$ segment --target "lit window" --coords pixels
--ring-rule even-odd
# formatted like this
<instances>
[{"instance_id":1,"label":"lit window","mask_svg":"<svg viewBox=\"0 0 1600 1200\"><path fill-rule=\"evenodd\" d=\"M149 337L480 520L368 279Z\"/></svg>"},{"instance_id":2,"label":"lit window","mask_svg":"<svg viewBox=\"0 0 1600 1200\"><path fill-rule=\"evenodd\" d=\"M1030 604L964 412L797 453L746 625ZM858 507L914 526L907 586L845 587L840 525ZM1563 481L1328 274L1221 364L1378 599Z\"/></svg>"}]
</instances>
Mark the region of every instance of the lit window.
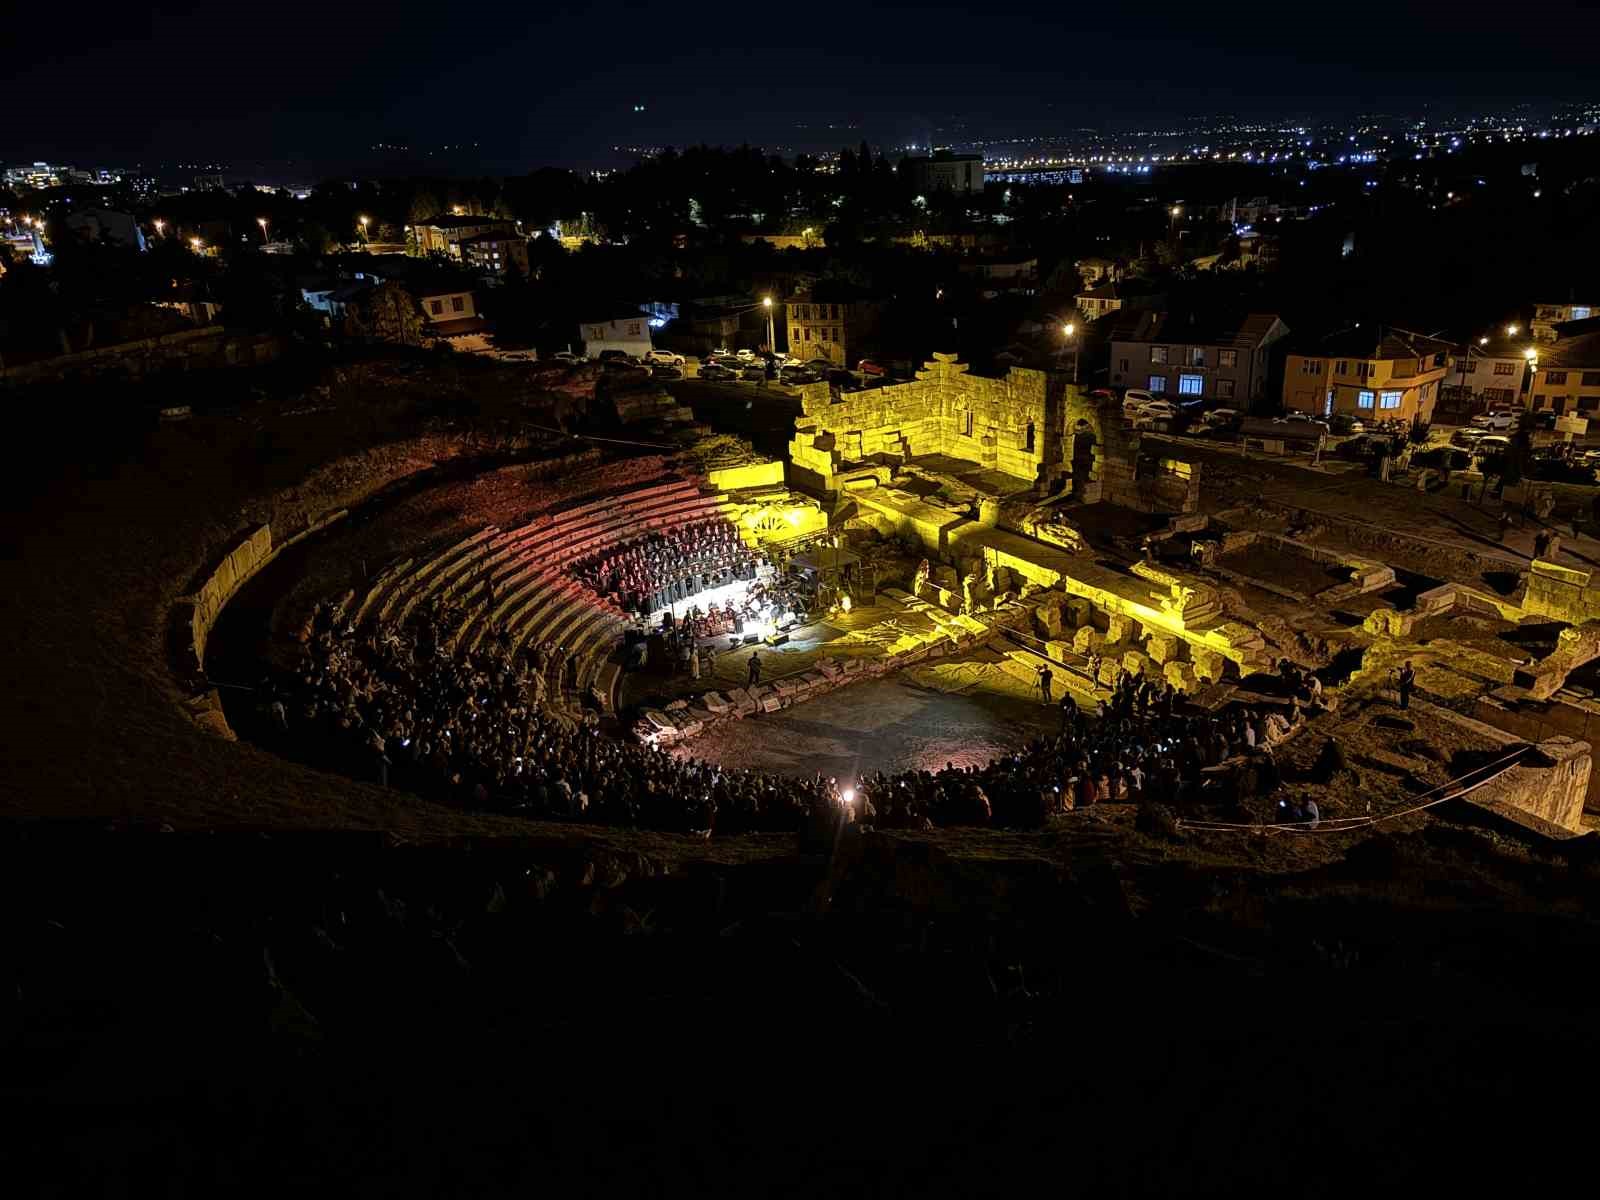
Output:
<instances>
[{"instance_id":1,"label":"lit window","mask_svg":"<svg viewBox=\"0 0 1600 1200\"><path fill-rule=\"evenodd\" d=\"M1237 366L1237 351L1226 349L1218 351L1218 366L1224 368L1233 368Z\"/></svg>"},{"instance_id":2,"label":"lit window","mask_svg":"<svg viewBox=\"0 0 1600 1200\"><path fill-rule=\"evenodd\" d=\"M1206 360L1205 349L1201 347L1195 347L1190 350L1190 366L1204 366Z\"/></svg>"},{"instance_id":3,"label":"lit window","mask_svg":"<svg viewBox=\"0 0 1600 1200\"><path fill-rule=\"evenodd\" d=\"M1179 374L1179 395L1202 396L1204 391L1204 376L1196 374Z\"/></svg>"},{"instance_id":4,"label":"lit window","mask_svg":"<svg viewBox=\"0 0 1600 1200\"><path fill-rule=\"evenodd\" d=\"M1148 390L1154 393L1165 393L1167 382L1165 375L1151 375L1148 380Z\"/></svg>"},{"instance_id":5,"label":"lit window","mask_svg":"<svg viewBox=\"0 0 1600 1200\"><path fill-rule=\"evenodd\" d=\"M1166 365L1168 362L1168 347L1164 346L1152 346L1150 352L1150 361L1152 365Z\"/></svg>"},{"instance_id":6,"label":"lit window","mask_svg":"<svg viewBox=\"0 0 1600 1200\"><path fill-rule=\"evenodd\" d=\"M1511 362L1496 362L1494 365L1494 374L1498 376L1509 376L1516 373L1516 365Z\"/></svg>"},{"instance_id":7,"label":"lit window","mask_svg":"<svg viewBox=\"0 0 1600 1200\"><path fill-rule=\"evenodd\" d=\"M1375 393L1369 390L1362 390L1358 392L1357 401L1358 408L1365 409L1373 409L1375 401Z\"/></svg>"},{"instance_id":8,"label":"lit window","mask_svg":"<svg viewBox=\"0 0 1600 1200\"><path fill-rule=\"evenodd\" d=\"M1398 409L1401 405L1404 393L1400 391L1385 391L1380 394L1378 406L1382 409Z\"/></svg>"},{"instance_id":9,"label":"lit window","mask_svg":"<svg viewBox=\"0 0 1600 1200\"><path fill-rule=\"evenodd\" d=\"M1547 384L1554 385L1562 385L1566 383L1567 375L1567 371L1548 371L1546 378Z\"/></svg>"}]
</instances>

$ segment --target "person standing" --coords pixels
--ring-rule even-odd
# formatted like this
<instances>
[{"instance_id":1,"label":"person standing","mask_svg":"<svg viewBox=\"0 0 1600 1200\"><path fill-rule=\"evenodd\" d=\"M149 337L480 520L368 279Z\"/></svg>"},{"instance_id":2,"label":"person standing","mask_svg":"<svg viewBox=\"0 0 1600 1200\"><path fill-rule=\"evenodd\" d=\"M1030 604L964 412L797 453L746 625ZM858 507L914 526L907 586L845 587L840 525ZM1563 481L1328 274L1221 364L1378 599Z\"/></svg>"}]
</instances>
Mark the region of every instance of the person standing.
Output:
<instances>
[{"instance_id":1,"label":"person standing","mask_svg":"<svg viewBox=\"0 0 1600 1200\"><path fill-rule=\"evenodd\" d=\"M1047 705L1052 703L1052 693L1053 675L1048 664L1041 664L1038 670L1037 681L1042 697L1042 703Z\"/></svg>"},{"instance_id":2,"label":"person standing","mask_svg":"<svg viewBox=\"0 0 1600 1200\"><path fill-rule=\"evenodd\" d=\"M748 677L747 686L753 687L759 684L761 680L762 666L758 653L753 651L748 661Z\"/></svg>"},{"instance_id":3,"label":"person standing","mask_svg":"<svg viewBox=\"0 0 1600 1200\"><path fill-rule=\"evenodd\" d=\"M1403 710L1408 709L1410 695L1415 685L1415 673L1411 661L1407 660L1397 674L1397 683L1399 694L1399 707Z\"/></svg>"}]
</instances>

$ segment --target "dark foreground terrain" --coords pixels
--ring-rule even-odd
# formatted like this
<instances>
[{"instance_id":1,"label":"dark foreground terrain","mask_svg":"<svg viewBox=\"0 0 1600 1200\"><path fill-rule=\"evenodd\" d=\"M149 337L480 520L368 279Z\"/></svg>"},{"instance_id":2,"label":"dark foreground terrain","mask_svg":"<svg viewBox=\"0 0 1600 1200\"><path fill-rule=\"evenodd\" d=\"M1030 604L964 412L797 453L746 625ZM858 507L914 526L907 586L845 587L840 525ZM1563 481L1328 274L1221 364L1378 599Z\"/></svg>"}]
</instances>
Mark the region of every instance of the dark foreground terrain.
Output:
<instances>
[{"instance_id":1,"label":"dark foreground terrain","mask_svg":"<svg viewBox=\"0 0 1600 1200\"><path fill-rule=\"evenodd\" d=\"M1342 863L1285 882L1162 862L1152 846L1125 862L1121 843L1080 844L1065 867L1018 845L1009 858L957 857L926 841L873 835L845 840L832 858L786 851L740 865L657 861L645 853L531 841L405 846L372 834L211 835L11 826L5 832L0 1009L9 1179L33 1181L15 1195L222 1195L304 1186L351 1195L627 1194L1010 1193L1030 1178L1101 1194L1344 1194L1351 1188L1427 1187L1514 1160L1518 1180L1557 1171L1589 1121L1584 1093L1595 1050L1591 976L1600 936L1580 905L1595 893L1595 865L1545 859L1479 831L1438 821L1420 833L1370 839Z\"/></svg>"}]
</instances>

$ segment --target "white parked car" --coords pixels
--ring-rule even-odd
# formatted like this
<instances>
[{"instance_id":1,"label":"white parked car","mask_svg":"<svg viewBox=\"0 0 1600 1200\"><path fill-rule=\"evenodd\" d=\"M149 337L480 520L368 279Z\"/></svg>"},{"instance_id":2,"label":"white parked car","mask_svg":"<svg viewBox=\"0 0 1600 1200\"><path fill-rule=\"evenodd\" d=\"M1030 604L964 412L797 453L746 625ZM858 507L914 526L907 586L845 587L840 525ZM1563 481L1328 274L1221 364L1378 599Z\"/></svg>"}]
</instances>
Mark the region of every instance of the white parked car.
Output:
<instances>
[{"instance_id":1,"label":"white parked car","mask_svg":"<svg viewBox=\"0 0 1600 1200\"><path fill-rule=\"evenodd\" d=\"M1239 411L1232 408L1225 407L1211 410L1205 414L1203 420L1207 426L1215 428L1231 427L1238 425L1242 418Z\"/></svg>"},{"instance_id":2,"label":"white parked car","mask_svg":"<svg viewBox=\"0 0 1600 1200\"><path fill-rule=\"evenodd\" d=\"M642 361L650 365L659 365L680 367L685 364L685 356L663 349L653 349L645 352L642 357Z\"/></svg>"},{"instance_id":3,"label":"white parked car","mask_svg":"<svg viewBox=\"0 0 1600 1200\"><path fill-rule=\"evenodd\" d=\"M1143 406L1157 400L1156 396L1151 392L1141 389L1128 389L1123 396L1123 415L1128 418L1133 418Z\"/></svg>"},{"instance_id":4,"label":"white parked car","mask_svg":"<svg viewBox=\"0 0 1600 1200\"><path fill-rule=\"evenodd\" d=\"M1511 438L1501 435L1490 435L1478 439L1472 447L1472 451L1476 456L1485 457L1510 450L1511 444Z\"/></svg>"},{"instance_id":5,"label":"white parked car","mask_svg":"<svg viewBox=\"0 0 1600 1200\"><path fill-rule=\"evenodd\" d=\"M548 356L548 361L556 362L571 366L576 365L584 360L577 355L569 351L559 351Z\"/></svg>"},{"instance_id":6,"label":"white parked car","mask_svg":"<svg viewBox=\"0 0 1600 1200\"><path fill-rule=\"evenodd\" d=\"M1135 427L1148 427L1160 422L1170 421L1177 418L1180 410L1177 405L1169 401L1157 399L1146 403L1139 408L1134 418Z\"/></svg>"},{"instance_id":7,"label":"white parked car","mask_svg":"<svg viewBox=\"0 0 1600 1200\"><path fill-rule=\"evenodd\" d=\"M742 348L736 351L736 357L746 362L754 361L757 357L754 351L746 348Z\"/></svg>"},{"instance_id":8,"label":"white parked car","mask_svg":"<svg viewBox=\"0 0 1600 1200\"><path fill-rule=\"evenodd\" d=\"M1472 418L1471 423L1473 427L1489 430L1508 430L1512 428L1515 422L1515 414L1510 410L1502 409L1488 412Z\"/></svg>"}]
</instances>

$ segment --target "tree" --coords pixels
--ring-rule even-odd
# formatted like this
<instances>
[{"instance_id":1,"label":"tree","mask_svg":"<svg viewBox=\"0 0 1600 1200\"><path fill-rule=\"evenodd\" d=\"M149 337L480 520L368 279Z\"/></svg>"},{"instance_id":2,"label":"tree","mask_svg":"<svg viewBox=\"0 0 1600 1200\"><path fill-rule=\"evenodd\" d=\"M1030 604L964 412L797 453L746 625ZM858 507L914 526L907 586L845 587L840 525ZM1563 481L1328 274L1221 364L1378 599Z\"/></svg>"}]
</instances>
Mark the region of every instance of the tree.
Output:
<instances>
[{"instance_id":1,"label":"tree","mask_svg":"<svg viewBox=\"0 0 1600 1200\"><path fill-rule=\"evenodd\" d=\"M349 337L398 345L420 346L422 342L423 317L416 298L399 284L389 282L378 285L350 307L345 321L345 332Z\"/></svg>"}]
</instances>

